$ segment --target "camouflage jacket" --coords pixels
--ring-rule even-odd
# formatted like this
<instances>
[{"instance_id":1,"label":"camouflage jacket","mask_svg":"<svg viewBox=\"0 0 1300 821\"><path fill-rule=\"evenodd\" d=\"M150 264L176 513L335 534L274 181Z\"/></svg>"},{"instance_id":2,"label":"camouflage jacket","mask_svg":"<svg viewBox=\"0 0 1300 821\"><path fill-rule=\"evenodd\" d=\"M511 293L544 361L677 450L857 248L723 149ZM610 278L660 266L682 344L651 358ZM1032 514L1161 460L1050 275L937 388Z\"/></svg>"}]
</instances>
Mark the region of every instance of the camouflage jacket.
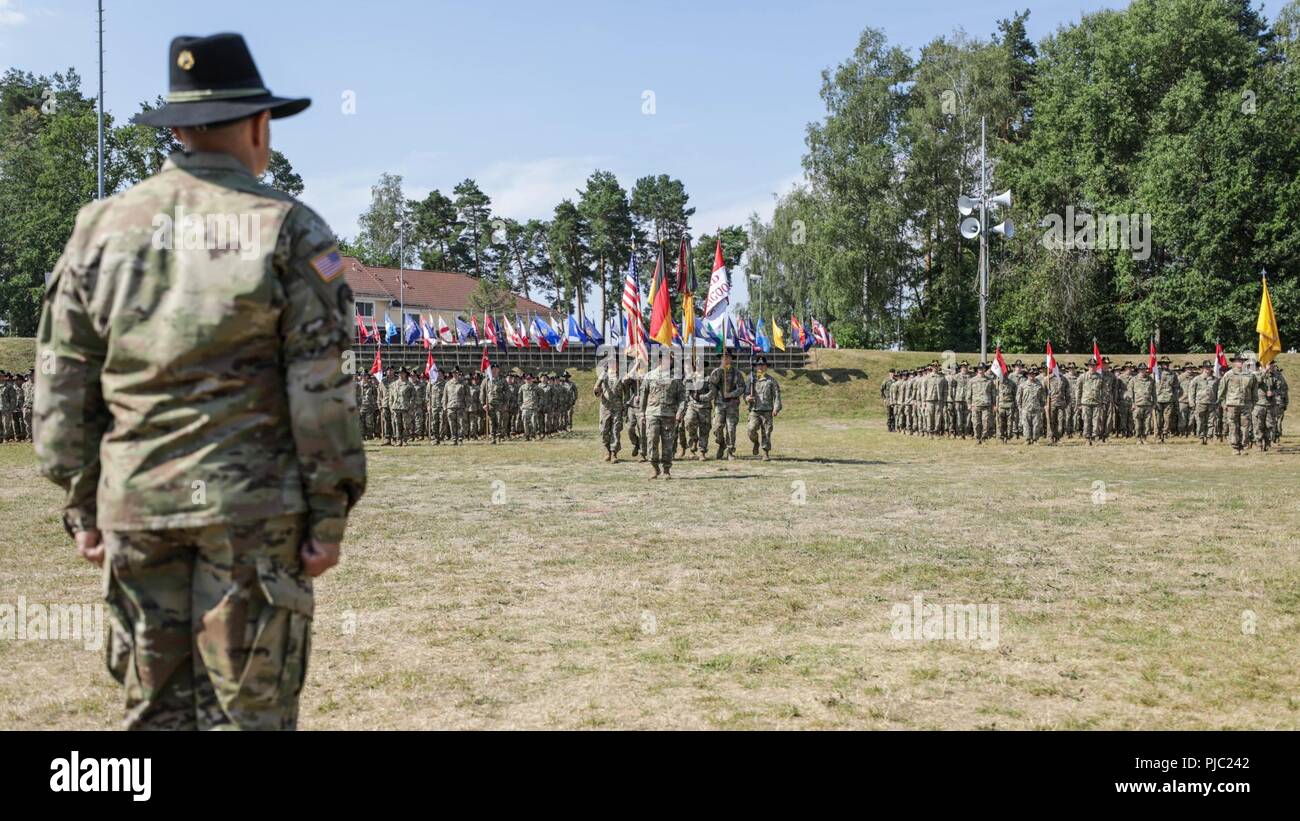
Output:
<instances>
[{"instance_id":1,"label":"camouflage jacket","mask_svg":"<svg viewBox=\"0 0 1300 821\"><path fill-rule=\"evenodd\" d=\"M725 369L720 366L714 369L708 377L708 381L713 389L715 401L718 405L738 404L744 391L744 382L743 377L739 370L733 365L730 369Z\"/></svg>"},{"instance_id":2,"label":"camouflage jacket","mask_svg":"<svg viewBox=\"0 0 1300 821\"><path fill-rule=\"evenodd\" d=\"M1025 378L1021 384L1017 398L1017 404L1023 411L1034 412L1039 412L1043 410L1046 404L1047 394L1046 388L1042 382L1036 379Z\"/></svg>"},{"instance_id":3,"label":"camouflage jacket","mask_svg":"<svg viewBox=\"0 0 1300 821\"><path fill-rule=\"evenodd\" d=\"M379 406L379 395L377 383L372 382L362 383L360 391L360 404L363 409L369 411L377 410Z\"/></svg>"},{"instance_id":4,"label":"camouflage jacket","mask_svg":"<svg viewBox=\"0 0 1300 821\"><path fill-rule=\"evenodd\" d=\"M524 410L538 410L540 405L540 395L539 386L534 382L525 382L520 388L519 395L521 408Z\"/></svg>"},{"instance_id":5,"label":"camouflage jacket","mask_svg":"<svg viewBox=\"0 0 1300 821\"><path fill-rule=\"evenodd\" d=\"M595 391L600 400L602 407L615 412L622 411L626 406L628 399L628 389L627 380L619 378L617 371L611 372L607 370L602 373L595 386Z\"/></svg>"},{"instance_id":6,"label":"camouflage jacket","mask_svg":"<svg viewBox=\"0 0 1300 821\"><path fill-rule=\"evenodd\" d=\"M414 409L417 403L417 390L414 383L409 380L399 380L391 387L390 406L393 411L404 411Z\"/></svg>"},{"instance_id":7,"label":"camouflage jacket","mask_svg":"<svg viewBox=\"0 0 1300 821\"><path fill-rule=\"evenodd\" d=\"M20 396L13 383L8 380L0 382L0 412L9 413L19 410L20 406Z\"/></svg>"},{"instance_id":8,"label":"camouflage jacket","mask_svg":"<svg viewBox=\"0 0 1300 821\"><path fill-rule=\"evenodd\" d=\"M464 409L468 406L471 389L469 384L460 380L452 379L446 386L444 390L444 406L447 410Z\"/></svg>"},{"instance_id":9,"label":"camouflage jacket","mask_svg":"<svg viewBox=\"0 0 1300 821\"><path fill-rule=\"evenodd\" d=\"M1201 374L1191 380L1188 390L1190 404L1198 407L1205 406L1217 406L1219 379L1211 375Z\"/></svg>"},{"instance_id":10,"label":"camouflage jacket","mask_svg":"<svg viewBox=\"0 0 1300 821\"><path fill-rule=\"evenodd\" d=\"M35 387L34 382L30 379L23 383L22 390L22 408L25 410L30 410L34 407Z\"/></svg>"},{"instance_id":11,"label":"camouflage jacket","mask_svg":"<svg viewBox=\"0 0 1300 821\"><path fill-rule=\"evenodd\" d=\"M1134 408L1143 408L1152 406L1157 400L1157 390L1155 380L1148 374L1134 376L1129 381L1128 400Z\"/></svg>"},{"instance_id":12,"label":"camouflage jacket","mask_svg":"<svg viewBox=\"0 0 1300 821\"><path fill-rule=\"evenodd\" d=\"M1165 370L1161 373L1160 378L1156 384L1156 401L1162 403L1171 403L1176 402L1181 391L1181 387L1178 377L1171 371Z\"/></svg>"},{"instance_id":13,"label":"camouflage jacket","mask_svg":"<svg viewBox=\"0 0 1300 821\"><path fill-rule=\"evenodd\" d=\"M509 392L509 387L504 376L495 379L489 378L484 380L480 386L480 400L483 406L498 408L504 407L507 403Z\"/></svg>"},{"instance_id":14,"label":"camouflage jacket","mask_svg":"<svg viewBox=\"0 0 1300 821\"><path fill-rule=\"evenodd\" d=\"M1227 407L1236 407L1246 405L1252 405L1257 401L1258 383L1256 376L1252 373L1244 371L1238 371L1234 369L1224 374L1220 380L1218 395L1218 404Z\"/></svg>"},{"instance_id":15,"label":"camouflage jacket","mask_svg":"<svg viewBox=\"0 0 1300 821\"><path fill-rule=\"evenodd\" d=\"M1079 397L1079 404L1083 406L1094 406L1103 404L1103 393L1107 387L1107 383L1103 375L1095 371L1089 371L1080 378L1078 387Z\"/></svg>"},{"instance_id":16,"label":"camouflage jacket","mask_svg":"<svg viewBox=\"0 0 1300 821\"><path fill-rule=\"evenodd\" d=\"M996 400L996 387L995 380L987 377L988 376L976 376L971 378L967 384L967 402L971 408L985 408L992 407Z\"/></svg>"},{"instance_id":17,"label":"camouflage jacket","mask_svg":"<svg viewBox=\"0 0 1300 821\"><path fill-rule=\"evenodd\" d=\"M53 355L53 372L38 381L34 409L36 454L43 473L66 490L65 523L69 529L147 530L197 527L307 512L311 536L327 541L341 540L347 515L366 488L366 467L353 387L341 364L351 356L352 296L342 272L334 235L322 219L291 197L265 186L229 155L177 152L150 178L123 193L85 206L46 288L38 338L38 356Z\"/></svg>"},{"instance_id":18,"label":"camouflage jacket","mask_svg":"<svg viewBox=\"0 0 1300 821\"><path fill-rule=\"evenodd\" d=\"M769 373L762 376L755 375L748 394L753 399L749 406L752 411L763 413L778 413L782 408L779 384Z\"/></svg>"},{"instance_id":19,"label":"camouflage jacket","mask_svg":"<svg viewBox=\"0 0 1300 821\"><path fill-rule=\"evenodd\" d=\"M679 405L685 398L685 389L682 381L665 371L656 369L650 372L643 381L641 403L641 409L646 416L675 417Z\"/></svg>"}]
</instances>

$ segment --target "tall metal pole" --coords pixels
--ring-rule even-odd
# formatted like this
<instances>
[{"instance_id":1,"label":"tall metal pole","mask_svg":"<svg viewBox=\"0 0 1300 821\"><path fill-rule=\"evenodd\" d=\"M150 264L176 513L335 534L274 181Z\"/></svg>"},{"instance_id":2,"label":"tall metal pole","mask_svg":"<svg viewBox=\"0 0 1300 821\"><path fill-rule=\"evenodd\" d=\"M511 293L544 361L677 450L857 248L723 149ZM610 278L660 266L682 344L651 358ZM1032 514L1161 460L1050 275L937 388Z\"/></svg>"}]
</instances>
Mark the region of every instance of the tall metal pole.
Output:
<instances>
[{"instance_id":1,"label":"tall metal pole","mask_svg":"<svg viewBox=\"0 0 1300 821\"><path fill-rule=\"evenodd\" d=\"M980 197L980 238L979 259L980 305L981 361L987 361L987 317L988 285L987 215L987 199L988 183L986 160L985 129L985 118L981 117L981 153L980 158L981 174Z\"/></svg>"},{"instance_id":2,"label":"tall metal pole","mask_svg":"<svg viewBox=\"0 0 1300 821\"><path fill-rule=\"evenodd\" d=\"M399 221L399 293L400 313L399 326L403 335L405 335L405 323L406 319L404 307L404 220Z\"/></svg>"},{"instance_id":3,"label":"tall metal pole","mask_svg":"<svg viewBox=\"0 0 1300 821\"><path fill-rule=\"evenodd\" d=\"M103 0L98 1L98 50L99 54L98 75L98 143L97 178L97 199L104 199L104 90L103 79L104 75L103 64Z\"/></svg>"}]
</instances>

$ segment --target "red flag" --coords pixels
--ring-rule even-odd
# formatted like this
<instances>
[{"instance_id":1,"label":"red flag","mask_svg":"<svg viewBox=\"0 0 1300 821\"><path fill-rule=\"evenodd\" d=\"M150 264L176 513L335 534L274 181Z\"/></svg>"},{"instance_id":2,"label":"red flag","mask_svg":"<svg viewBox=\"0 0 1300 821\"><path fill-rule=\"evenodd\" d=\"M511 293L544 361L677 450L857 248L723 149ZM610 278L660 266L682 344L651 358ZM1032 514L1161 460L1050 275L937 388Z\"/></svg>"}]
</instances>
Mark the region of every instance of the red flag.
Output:
<instances>
[{"instance_id":1,"label":"red flag","mask_svg":"<svg viewBox=\"0 0 1300 821\"><path fill-rule=\"evenodd\" d=\"M430 381L433 381L437 379L439 374L433 354L430 349L427 356L426 368L425 372Z\"/></svg>"},{"instance_id":2,"label":"red flag","mask_svg":"<svg viewBox=\"0 0 1300 821\"><path fill-rule=\"evenodd\" d=\"M1216 359L1214 371L1215 378L1219 377L1230 368L1228 361L1224 353L1222 345L1216 342Z\"/></svg>"},{"instance_id":3,"label":"red flag","mask_svg":"<svg viewBox=\"0 0 1300 821\"><path fill-rule=\"evenodd\" d=\"M1046 347L1046 366L1049 372L1053 375L1059 375L1059 370L1050 341L1048 339Z\"/></svg>"},{"instance_id":4,"label":"red flag","mask_svg":"<svg viewBox=\"0 0 1300 821\"><path fill-rule=\"evenodd\" d=\"M381 355L381 347L377 347L375 355L370 372L373 375L382 374L383 370Z\"/></svg>"},{"instance_id":5,"label":"red flag","mask_svg":"<svg viewBox=\"0 0 1300 821\"><path fill-rule=\"evenodd\" d=\"M355 316L359 331L359 341L362 343L368 343L370 335L364 324L363 320L360 314L356 314Z\"/></svg>"},{"instance_id":6,"label":"red flag","mask_svg":"<svg viewBox=\"0 0 1300 821\"><path fill-rule=\"evenodd\" d=\"M996 347L993 365L993 368L999 377L1004 377L1009 371L999 345Z\"/></svg>"},{"instance_id":7,"label":"red flag","mask_svg":"<svg viewBox=\"0 0 1300 821\"><path fill-rule=\"evenodd\" d=\"M1094 337L1093 349L1094 361L1094 367L1099 370L1104 367L1103 359L1096 341Z\"/></svg>"},{"instance_id":8,"label":"red flag","mask_svg":"<svg viewBox=\"0 0 1300 821\"><path fill-rule=\"evenodd\" d=\"M481 358L480 369L482 373L486 373L490 370L491 362L488 353L488 349L484 347Z\"/></svg>"},{"instance_id":9,"label":"red flag","mask_svg":"<svg viewBox=\"0 0 1300 821\"><path fill-rule=\"evenodd\" d=\"M673 332L671 317L671 303L664 268L664 259L661 251L656 267L651 287L652 311L650 321L650 337L666 347L672 344Z\"/></svg>"},{"instance_id":10,"label":"red flag","mask_svg":"<svg viewBox=\"0 0 1300 821\"><path fill-rule=\"evenodd\" d=\"M1160 373L1154 341L1149 341L1149 347L1148 370L1157 381L1159 381Z\"/></svg>"},{"instance_id":11,"label":"red flag","mask_svg":"<svg viewBox=\"0 0 1300 821\"><path fill-rule=\"evenodd\" d=\"M372 323L370 337L378 344L382 342L382 338L381 338L377 328L377 315L372 316Z\"/></svg>"}]
</instances>

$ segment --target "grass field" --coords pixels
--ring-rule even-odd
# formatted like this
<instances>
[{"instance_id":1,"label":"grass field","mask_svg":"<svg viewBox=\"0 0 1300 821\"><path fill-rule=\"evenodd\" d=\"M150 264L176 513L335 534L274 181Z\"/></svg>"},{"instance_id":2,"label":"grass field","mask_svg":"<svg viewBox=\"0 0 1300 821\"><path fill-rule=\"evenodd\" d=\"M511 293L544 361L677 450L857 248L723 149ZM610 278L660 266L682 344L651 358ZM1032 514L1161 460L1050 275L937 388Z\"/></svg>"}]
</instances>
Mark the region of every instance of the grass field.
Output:
<instances>
[{"instance_id":1,"label":"grass field","mask_svg":"<svg viewBox=\"0 0 1300 821\"><path fill-rule=\"evenodd\" d=\"M647 465L603 463L585 373L576 433L541 443L368 449L371 485L350 526L342 565L319 580L314 650L302 711L303 728L1300 728L1300 558L1294 489L1300 476L1294 436L1278 451L1237 458L1224 446L1110 444L1090 449L1074 442L1055 448L924 440L884 433L875 389L885 368L929 361L930 354L820 352L817 371L780 375L790 412L778 420L773 461L681 462L671 482L649 482ZM58 494L35 470L29 445L0 447L0 602L93 603L100 589L96 571L76 558L57 520ZM0 641L0 727L109 728L117 722L120 701L97 653L70 641ZM912 605L919 594L925 604L998 606L997 642L896 638L893 608Z\"/></svg>"}]
</instances>

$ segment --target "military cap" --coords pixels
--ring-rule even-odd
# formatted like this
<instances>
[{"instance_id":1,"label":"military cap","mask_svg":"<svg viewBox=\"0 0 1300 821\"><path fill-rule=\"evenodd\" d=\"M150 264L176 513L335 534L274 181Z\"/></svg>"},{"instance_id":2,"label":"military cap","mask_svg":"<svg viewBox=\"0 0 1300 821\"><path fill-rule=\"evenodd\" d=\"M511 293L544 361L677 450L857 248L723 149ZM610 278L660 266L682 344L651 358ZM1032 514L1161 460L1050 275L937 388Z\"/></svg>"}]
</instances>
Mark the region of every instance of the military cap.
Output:
<instances>
[{"instance_id":1,"label":"military cap","mask_svg":"<svg viewBox=\"0 0 1300 821\"><path fill-rule=\"evenodd\" d=\"M1204 368L1211 368L1214 366L1210 360L1204 360L1199 367Z\"/></svg>"},{"instance_id":2,"label":"military cap","mask_svg":"<svg viewBox=\"0 0 1300 821\"><path fill-rule=\"evenodd\" d=\"M1012 363L1012 367L1025 367L1024 363L1019 358Z\"/></svg>"},{"instance_id":3,"label":"military cap","mask_svg":"<svg viewBox=\"0 0 1300 821\"><path fill-rule=\"evenodd\" d=\"M768 363L766 357L760 354L754 358L754 365L762 365L766 366Z\"/></svg>"},{"instance_id":4,"label":"military cap","mask_svg":"<svg viewBox=\"0 0 1300 821\"><path fill-rule=\"evenodd\" d=\"M1242 353L1238 352L1233 355L1232 361L1236 362L1239 361L1243 362L1246 361L1246 357Z\"/></svg>"},{"instance_id":5,"label":"military cap","mask_svg":"<svg viewBox=\"0 0 1300 821\"><path fill-rule=\"evenodd\" d=\"M1158 361L1159 364L1166 365L1172 364L1171 359L1167 356L1162 356Z\"/></svg>"},{"instance_id":6,"label":"military cap","mask_svg":"<svg viewBox=\"0 0 1300 821\"><path fill-rule=\"evenodd\" d=\"M1140 370L1144 371L1149 370L1147 363L1143 362L1139 362L1136 367Z\"/></svg>"},{"instance_id":7,"label":"military cap","mask_svg":"<svg viewBox=\"0 0 1300 821\"><path fill-rule=\"evenodd\" d=\"M238 120L268 110L272 118L282 118L301 112L310 105L310 98L285 98L274 96L266 87L242 35L235 33L222 33L208 36L178 36L171 41L168 54L169 92L163 107L136 114L132 121L136 124L159 127L194 127Z\"/></svg>"},{"instance_id":8,"label":"military cap","mask_svg":"<svg viewBox=\"0 0 1300 821\"><path fill-rule=\"evenodd\" d=\"M561 374L562 377L568 379L566 378L571 378L571 377L570 373L566 370L564 370Z\"/></svg>"}]
</instances>

